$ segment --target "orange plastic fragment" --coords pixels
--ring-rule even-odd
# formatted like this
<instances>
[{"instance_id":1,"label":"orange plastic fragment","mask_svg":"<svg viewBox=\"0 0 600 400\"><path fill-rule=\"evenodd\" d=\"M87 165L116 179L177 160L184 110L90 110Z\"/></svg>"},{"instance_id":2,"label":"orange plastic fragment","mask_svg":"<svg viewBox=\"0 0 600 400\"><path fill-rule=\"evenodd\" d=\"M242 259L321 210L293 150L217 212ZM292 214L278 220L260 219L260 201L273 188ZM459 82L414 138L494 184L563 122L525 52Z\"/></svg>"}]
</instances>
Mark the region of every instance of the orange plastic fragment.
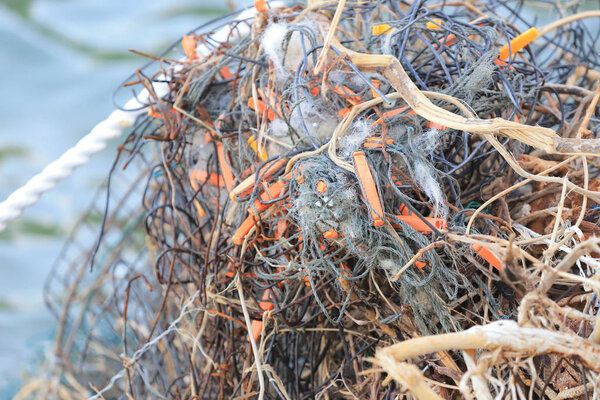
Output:
<instances>
[{"instance_id":1,"label":"orange plastic fragment","mask_svg":"<svg viewBox=\"0 0 600 400\"><path fill-rule=\"evenodd\" d=\"M251 193L252 190L255 185L256 174L252 173L252 174L230 191L229 195L232 201L238 197L242 197L246 196ZM287 163L287 159L282 158L266 165L259 171L258 176L264 181L268 181L275 173L278 170Z\"/></svg>"},{"instance_id":2,"label":"orange plastic fragment","mask_svg":"<svg viewBox=\"0 0 600 400\"><path fill-rule=\"evenodd\" d=\"M396 175L392 175L392 181L396 186L400 186L404 185L403 181L397 176ZM406 207L403 203L400 207L401 210L404 207ZM401 215L405 215L407 214L403 214Z\"/></svg>"},{"instance_id":3,"label":"orange plastic fragment","mask_svg":"<svg viewBox=\"0 0 600 400\"><path fill-rule=\"evenodd\" d=\"M406 111L410 109L407 105L387 112L382 115L384 117L375 121L371 126L374 126L383 122L383 119L391 118L403 112L407 111L406 114L409 115L416 115L416 112L414 110ZM447 127L436 123L431 121L426 122L426 127L430 128L434 128L439 130L443 130L447 129ZM401 117L406 119L406 116Z\"/></svg>"},{"instance_id":4,"label":"orange plastic fragment","mask_svg":"<svg viewBox=\"0 0 600 400\"><path fill-rule=\"evenodd\" d=\"M446 46L450 46L451 45L457 40L455 35L453 34L451 34L446 37L446 38L442 40L439 47ZM437 49L438 47L437 45L433 45L435 46L433 47Z\"/></svg>"},{"instance_id":5,"label":"orange plastic fragment","mask_svg":"<svg viewBox=\"0 0 600 400\"><path fill-rule=\"evenodd\" d=\"M189 35L184 35L181 42L184 52L188 58L188 59L192 60L197 59L199 58L197 52L196 54L196 49L197 43L195 38Z\"/></svg>"},{"instance_id":6,"label":"orange plastic fragment","mask_svg":"<svg viewBox=\"0 0 600 400\"><path fill-rule=\"evenodd\" d=\"M339 237L339 233L332 228L331 229L323 234L323 238L324 237L327 239L334 239Z\"/></svg>"},{"instance_id":7,"label":"orange plastic fragment","mask_svg":"<svg viewBox=\"0 0 600 400\"><path fill-rule=\"evenodd\" d=\"M263 326L263 321L253 320L251 322L251 332L253 337L256 342L260 336L262 332Z\"/></svg>"},{"instance_id":8,"label":"orange plastic fragment","mask_svg":"<svg viewBox=\"0 0 600 400\"><path fill-rule=\"evenodd\" d=\"M148 115L155 118L159 119L163 119L163 116L158 112L151 106L150 106L148 110ZM174 114L177 114L177 110L173 109L175 108L170 108L169 111Z\"/></svg>"},{"instance_id":9,"label":"orange plastic fragment","mask_svg":"<svg viewBox=\"0 0 600 400\"><path fill-rule=\"evenodd\" d=\"M355 105L362 103L362 101L361 97L357 95L354 91L345 86L335 86L334 89L336 93L346 98L346 99L350 104Z\"/></svg>"},{"instance_id":10,"label":"orange plastic fragment","mask_svg":"<svg viewBox=\"0 0 600 400\"><path fill-rule=\"evenodd\" d=\"M190 171L190 178L197 180L199 182L206 182L208 177L208 182L210 185L224 187L224 182L222 178L218 174L213 172L209 175L205 170L199 169L195 169Z\"/></svg>"},{"instance_id":11,"label":"orange plastic fragment","mask_svg":"<svg viewBox=\"0 0 600 400\"><path fill-rule=\"evenodd\" d=\"M282 118L283 115L281 105L281 96L279 95L275 96L272 90L268 90L265 88L257 88L257 91L260 97L262 98L269 108L269 110L273 111L278 117Z\"/></svg>"},{"instance_id":12,"label":"orange plastic fragment","mask_svg":"<svg viewBox=\"0 0 600 400\"><path fill-rule=\"evenodd\" d=\"M324 193L327 191L327 184L322 180L320 180L317 182L316 189L318 192L323 194Z\"/></svg>"},{"instance_id":13,"label":"orange plastic fragment","mask_svg":"<svg viewBox=\"0 0 600 400\"><path fill-rule=\"evenodd\" d=\"M498 270L502 270L506 268L505 266L496 255L486 248L480 245L474 244L473 243L472 248L476 252L485 260Z\"/></svg>"},{"instance_id":14,"label":"orange plastic fragment","mask_svg":"<svg viewBox=\"0 0 600 400\"><path fill-rule=\"evenodd\" d=\"M510 51L508 44L501 47L499 51L499 59L509 59L510 55L516 53L531 43L535 39L539 36L539 33L535 27L531 27L531 28L514 38L510 42Z\"/></svg>"},{"instance_id":15,"label":"orange plastic fragment","mask_svg":"<svg viewBox=\"0 0 600 400\"><path fill-rule=\"evenodd\" d=\"M396 215L396 218L400 220L413 228L419 232L427 234L434 231L427 225L419 217L411 215ZM441 218L437 218L425 217L426 220L437 229L447 229L447 221ZM401 225L392 223L393 228L401 228Z\"/></svg>"},{"instance_id":16,"label":"orange plastic fragment","mask_svg":"<svg viewBox=\"0 0 600 400\"><path fill-rule=\"evenodd\" d=\"M402 216L409 216L413 215L413 214L410 210L405 204L401 204L399 209Z\"/></svg>"},{"instance_id":17,"label":"orange plastic fragment","mask_svg":"<svg viewBox=\"0 0 600 400\"><path fill-rule=\"evenodd\" d=\"M371 126L374 126L383 122L383 119L391 118L409 109L409 107L408 106L404 106L397 109L396 109L383 113L382 117L383 117L374 122ZM407 113L413 115L416 113L412 110Z\"/></svg>"},{"instance_id":18,"label":"orange plastic fragment","mask_svg":"<svg viewBox=\"0 0 600 400\"><path fill-rule=\"evenodd\" d=\"M257 111L260 115L264 115L266 110L267 119L271 121L275 119L275 113L272 109L267 109L267 105L262 101L260 100L256 100L256 102L252 96L248 100L248 105L252 110Z\"/></svg>"},{"instance_id":19,"label":"orange plastic fragment","mask_svg":"<svg viewBox=\"0 0 600 400\"><path fill-rule=\"evenodd\" d=\"M265 290L262 295L261 300L259 303L260 308L264 311L269 311L274 309L274 304L270 300L270 295L268 290Z\"/></svg>"},{"instance_id":20,"label":"orange plastic fragment","mask_svg":"<svg viewBox=\"0 0 600 400\"><path fill-rule=\"evenodd\" d=\"M344 118L350 113L351 109L349 108L343 108L338 111L338 116L343 119Z\"/></svg>"},{"instance_id":21,"label":"orange plastic fragment","mask_svg":"<svg viewBox=\"0 0 600 400\"><path fill-rule=\"evenodd\" d=\"M384 33L389 33L391 26L388 24L377 24L379 25L374 25L372 28L372 33L374 36L378 36Z\"/></svg>"},{"instance_id":22,"label":"orange plastic fragment","mask_svg":"<svg viewBox=\"0 0 600 400\"><path fill-rule=\"evenodd\" d=\"M504 61L499 59L495 59L494 62L499 66L503 67L508 65L508 63Z\"/></svg>"},{"instance_id":23,"label":"orange plastic fragment","mask_svg":"<svg viewBox=\"0 0 600 400\"><path fill-rule=\"evenodd\" d=\"M371 215L374 221L374 226L378 227L384 225L384 220L382 219L384 216L383 208L372 174L371 170L365 155L362 151L353 152L353 158L355 170L358 178L361 184L361 190L366 200L369 204L371 209Z\"/></svg>"},{"instance_id":24,"label":"orange plastic fragment","mask_svg":"<svg viewBox=\"0 0 600 400\"><path fill-rule=\"evenodd\" d=\"M221 75L223 79L227 80L235 78L234 77L234 76L231 72L227 66L223 66L220 71L220 75Z\"/></svg>"},{"instance_id":25,"label":"orange plastic fragment","mask_svg":"<svg viewBox=\"0 0 600 400\"><path fill-rule=\"evenodd\" d=\"M444 46L449 46L455 42L457 40L455 34L451 34L441 41L440 45L434 44L434 48L438 49L439 47ZM479 27L483 26L483 24L477 24L477 22L481 20L487 18L485 17L479 17L469 22L469 24L475 24Z\"/></svg>"},{"instance_id":26,"label":"orange plastic fragment","mask_svg":"<svg viewBox=\"0 0 600 400\"><path fill-rule=\"evenodd\" d=\"M268 208L274 204L272 203L266 203L272 200L280 197L285 187L286 181L280 180L271 185L269 189L261 194L260 199L256 199L254 202L254 207L258 213L261 213ZM249 212L253 215L256 211L249 207Z\"/></svg>"},{"instance_id":27,"label":"orange plastic fragment","mask_svg":"<svg viewBox=\"0 0 600 400\"><path fill-rule=\"evenodd\" d=\"M350 277L352 276L352 272L344 263L340 263L340 266L341 274L345 276Z\"/></svg>"},{"instance_id":28,"label":"orange plastic fragment","mask_svg":"<svg viewBox=\"0 0 600 400\"><path fill-rule=\"evenodd\" d=\"M283 237L288 225L287 220L283 219L280 219L277 223L276 234L278 238L282 238Z\"/></svg>"},{"instance_id":29,"label":"orange plastic fragment","mask_svg":"<svg viewBox=\"0 0 600 400\"><path fill-rule=\"evenodd\" d=\"M217 142L216 147L217 145L217 154L222 176L224 180L225 186L230 193L232 189L235 179L235 178L231 169L227 161L227 156L224 149L222 142Z\"/></svg>"},{"instance_id":30,"label":"orange plastic fragment","mask_svg":"<svg viewBox=\"0 0 600 400\"><path fill-rule=\"evenodd\" d=\"M389 145L391 145L394 143L392 139L388 138L384 139L383 141L381 137L377 137L373 136L371 137L367 137L363 143L363 147L368 148L382 148L383 146L383 142L384 142Z\"/></svg>"},{"instance_id":31,"label":"orange plastic fragment","mask_svg":"<svg viewBox=\"0 0 600 400\"><path fill-rule=\"evenodd\" d=\"M445 130L447 129L447 127L443 125L430 121L429 120L426 124L426 127L430 128L430 129Z\"/></svg>"},{"instance_id":32,"label":"orange plastic fragment","mask_svg":"<svg viewBox=\"0 0 600 400\"><path fill-rule=\"evenodd\" d=\"M373 85L374 86L378 89L380 88L380 84L379 80L373 79L372 78L371 82ZM371 91L374 98L378 98L379 96L379 95L371 86Z\"/></svg>"},{"instance_id":33,"label":"orange plastic fragment","mask_svg":"<svg viewBox=\"0 0 600 400\"><path fill-rule=\"evenodd\" d=\"M258 13L263 13L267 11L268 10L267 3L265 0L255 0L254 2L254 6Z\"/></svg>"},{"instance_id":34,"label":"orange plastic fragment","mask_svg":"<svg viewBox=\"0 0 600 400\"><path fill-rule=\"evenodd\" d=\"M198 200L194 199L194 204L197 210L200 217L202 217L206 216L206 213ZM191 176L190 177L190 183L195 193L199 190L199 187L195 179Z\"/></svg>"},{"instance_id":35,"label":"orange plastic fragment","mask_svg":"<svg viewBox=\"0 0 600 400\"><path fill-rule=\"evenodd\" d=\"M258 221L256 217L251 213L242 223L238 229L237 229L232 238L232 242L236 245L241 245L248 234Z\"/></svg>"},{"instance_id":36,"label":"orange plastic fragment","mask_svg":"<svg viewBox=\"0 0 600 400\"><path fill-rule=\"evenodd\" d=\"M161 116L158 112L154 111L153 107L150 107L148 111L148 115L155 118L159 119L163 119L162 114Z\"/></svg>"},{"instance_id":37,"label":"orange plastic fragment","mask_svg":"<svg viewBox=\"0 0 600 400\"><path fill-rule=\"evenodd\" d=\"M422 253L417 261L415 261L415 266L416 264L417 268L421 269L427 266L429 264L425 261L422 261L422 260L424 257Z\"/></svg>"}]
</instances>

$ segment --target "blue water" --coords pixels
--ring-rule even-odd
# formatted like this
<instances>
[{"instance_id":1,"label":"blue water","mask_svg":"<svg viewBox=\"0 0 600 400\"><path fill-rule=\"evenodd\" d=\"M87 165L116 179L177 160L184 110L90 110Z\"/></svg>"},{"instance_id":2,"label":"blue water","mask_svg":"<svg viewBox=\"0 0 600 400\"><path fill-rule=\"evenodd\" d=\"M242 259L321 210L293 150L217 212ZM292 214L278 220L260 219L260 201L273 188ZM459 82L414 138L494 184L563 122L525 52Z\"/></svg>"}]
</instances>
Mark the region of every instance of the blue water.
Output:
<instances>
[{"instance_id":1,"label":"blue water","mask_svg":"<svg viewBox=\"0 0 600 400\"><path fill-rule=\"evenodd\" d=\"M107 116L112 109L111 95L116 86L146 60L127 52L130 48L154 54L186 32L204 22L228 11L226 2L213 0L133 0L0 0L0 200L5 197L83 136L95 124ZM43 305L42 290L44 280L68 233L89 202L96 188L106 176L114 153L115 143L28 210L0 236L0 398L11 397L24 373L35 372L36 361L49 349L55 321Z\"/></svg>"}]
</instances>

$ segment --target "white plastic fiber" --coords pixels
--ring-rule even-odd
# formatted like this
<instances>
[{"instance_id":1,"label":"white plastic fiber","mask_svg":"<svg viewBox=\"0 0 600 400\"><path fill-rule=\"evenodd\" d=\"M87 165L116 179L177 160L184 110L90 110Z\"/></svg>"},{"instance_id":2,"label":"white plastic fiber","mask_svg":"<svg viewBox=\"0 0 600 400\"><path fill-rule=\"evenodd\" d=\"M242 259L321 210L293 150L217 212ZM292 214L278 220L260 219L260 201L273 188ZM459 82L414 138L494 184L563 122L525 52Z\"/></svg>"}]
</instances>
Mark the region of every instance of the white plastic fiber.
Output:
<instances>
[{"instance_id":1,"label":"white plastic fiber","mask_svg":"<svg viewBox=\"0 0 600 400\"><path fill-rule=\"evenodd\" d=\"M285 45L286 34L289 32L292 25L281 23L273 23L268 26L263 35L261 42L264 51L275 66L276 72L279 79L284 79L297 70L304 58L304 53L303 51L300 32L296 31L292 32L286 48ZM304 48L307 52L311 47L310 42L306 36L304 38ZM309 69L312 65L312 57L307 57L308 64L305 68ZM311 26L303 23L302 25L314 31Z\"/></svg>"},{"instance_id":2,"label":"white plastic fiber","mask_svg":"<svg viewBox=\"0 0 600 400\"><path fill-rule=\"evenodd\" d=\"M434 210L436 217L438 217L446 219L448 213L448 209L444 201L444 195L431 167L422 161L417 161L415 164L414 172L415 182L419 185L434 204Z\"/></svg>"},{"instance_id":3,"label":"white plastic fiber","mask_svg":"<svg viewBox=\"0 0 600 400\"><path fill-rule=\"evenodd\" d=\"M355 121L350 127L348 131L339 141L339 145L341 152L344 157L348 157L355 151L359 150L361 145L367 137L368 137L372 134L370 125L366 119L361 119Z\"/></svg>"}]
</instances>

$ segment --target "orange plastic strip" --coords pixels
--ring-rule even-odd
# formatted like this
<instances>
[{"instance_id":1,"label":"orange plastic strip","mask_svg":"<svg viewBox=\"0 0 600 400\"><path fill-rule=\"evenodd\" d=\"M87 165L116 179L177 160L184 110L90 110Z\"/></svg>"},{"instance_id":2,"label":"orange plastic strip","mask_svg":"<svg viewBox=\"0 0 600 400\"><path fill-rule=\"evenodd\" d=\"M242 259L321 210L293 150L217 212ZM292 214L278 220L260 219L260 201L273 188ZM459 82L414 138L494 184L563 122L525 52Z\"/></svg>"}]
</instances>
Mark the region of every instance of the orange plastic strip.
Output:
<instances>
[{"instance_id":1,"label":"orange plastic strip","mask_svg":"<svg viewBox=\"0 0 600 400\"><path fill-rule=\"evenodd\" d=\"M339 233L332 228L331 229L323 234L323 238L324 237L327 239L334 239L339 237Z\"/></svg>"},{"instance_id":2,"label":"orange plastic strip","mask_svg":"<svg viewBox=\"0 0 600 400\"><path fill-rule=\"evenodd\" d=\"M181 42L182 44L183 49L187 57L191 60L197 59L199 58L196 52L196 45L197 47L196 39L191 36L187 35L184 35Z\"/></svg>"},{"instance_id":3,"label":"orange plastic strip","mask_svg":"<svg viewBox=\"0 0 600 400\"><path fill-rule=\"evenodd\" d=\"M230 262L229 262L226 268L225 276L229 278L233 278L235 275L234 271L233 270L233 264Z\"/></svg>"},{"instance_id":4,"label":"orange plastic strip","mask_svg":"<svg viewBox=\"0 0 600 400\"><path fill-rule=\"evenodd\" d=\"M258 213L261 213L275 203L265 203L280 197L285 187L286 182L282 180L279 180L269 187L268 193L264 192L260 195L260 200L256 199L254 203L254 207ZM249 211L252 215L256 211L249 207Z\"/></svg>"},{"instance_id":5,"label":"orange plastic strip","mask_svg":"<svg viewBox=\"0 0 600 400\"><path fill-rule=\"evenodd\" d=\"M260 308L264 311L269 311L274 309L274 305L272 301L270 301L270 295L268 290L265 290L262 295L261 300L259 303Z\"/></svg>"},{"instance_id":6,"label":"orange plastic strip","mask_svg":"<svg viewBox=\"0 0 600 400\"><path fill-rule=\"evenodd\" d=\"M535 27L531 27L531 28L514 38L510 42L510 53L508 44L501 47L499 51L499 59L508 59L511 54L515 54L522 49L531 43L535 39L539 36L539 33Z\"/></svg>"},{"instance_id":7,"label":"orange plastic strip","mask_svg":"<svg viewBox=\"0 0 600 400\"><path fill-rule=\"evenodd\" d=\"M473 243L472 248L476 252L485 260L498 270L502 270L506 268L506 267L500 260L496 255L486 248L480 245L474 244Z\"/></svg>"},{"instance_id":8,"label":"orange plastic strip","mask_svg":"<svg viewBox=\"0 0 600 400\"><path fill-rule=\"evenodd\" d=\"M337 93L342 96L346 97L346 99L350 104L355 105L362 103L362 99L358 96L352 90L345 86L335 86L334 88L336 92Z\"/></svg>"},{"instance_id":9,"label":"orange plastic strip","mask_svg":"<svg viewBox=\"0 0 600 400\"><path fill-rule=\"evenodd\" d=\"M324 194L327 190L327 185L323 180L319 180L317 183L316 188L317 192Z\"/></svg>"},{"instance_id":10,"label":"orange plastic strip","mask_svg":"<svg viewBox=\"0 0 600 400\"><path fill-rule=\"evenodd\" d=\"M274 120L276 116L274 111L269 108L268 110L266 103L260 100L256 100L256 103L253 97L248 98L248 105L252 110L257 111L260 115L264 115L266 110L267 115L267 119L271 121Z\"/></svg>"},{"instance_id":11,"label":"orange plastic strip","mask_svg":"<svg viewBox=\"0 0 600 400\"><path fill-rule=\"evenodd\" d=\"M269 291L265 290L259 303L260 308L264 311L269 311L274 309L274 304L270 301ZM253 337L255 341L259 338L262 332L264 324L263 324L262 320L252 320L251 325L251 332Z\"/></svg>"},{"instance_id":12,"label":"orange plastic strip","mask_svg":"<svg viewBox=\"0 0 600 400\"><path fill-rule=\"evenodd\" d=\"M262 332L263 326L263 321L253 320L251 322L251 329L252 335L255 341L257 341L260 336Z\"/></svg>"},{"instance_id":13,"label":"orange plastic strip","mask_svg":"<svg viewBox=\"0 0 600 400\"><path fill-rule=\"evenodd\" d=\"M280 103L281 103L281 96L279 95L275 96L272 91L265 88L256 88L259 95L266 103L271 111L279 117L282 118L282 114L283 115Z\"/></svg>"},{"instance_id":14,"label":"orange plastic strip","mask_svg":"<svg viewBox=\"0 0 600 400\"><path fill-rule=\"evenodd\" d=\"M383 119L391 118L409 109L409 107L408 106L404 106L397 109L396 109L383 113L382 118L381 118L374 122L371 126L374 126L383 122ZM415 115L416 114L414 111L410 110L407 114L411 115Z\"/></svg>"},{"instance_id":15,"label":"orange plastic strip","mask_svg":"<svg viewBox=\"0 0 600 400\"><path fill-rule=\"evenodd\" d=\"M198 200L194 199L194 203L200 217L202 217L206 216L206 213ZM194 192L198 192L199 188L198 184L196 183L196 179L192 176L190 176L190 183Z\"/></svg>"},{"instance_id":16,"label":"orange plastic strip","mask_svg":"<svg viewBox=\"0 0 600 400\"><path fill-rule=\"evenodd\" d=\"M255 0L254 2L254 6L258 13L263 13L267 11L268 9L267 4L265 0Z\"/></svg>"},{"instance_id":17,"label":"orange plastic strip","mask_svg":"<svg viewBox=\"0 0 600 400\"><path fill-rule=\"evenodd\" d=\"M365 197L371 208L371 215L374 221L374 226L381 226L385 223L383 219L384 215L383 208L372 174L370 167L366 158L362 151L353 152L353 158L355 170L358 178L361 183L361 189L364 197Z\"/></svg>"},{"instance_id":18,"label":"orange plastic strip","mask_svg":"<svg viewBox=\"0 0 600 400\"><path fill-rule=\"evenodd\" d=\"M413 214L410 210L405 204L401 204L400 207L400 212L402 216L410 216Z\"/></svg>"},{"instance_id":19,"label":"orange plastic strip","mask_svg":"<svg viewBox=\"0 0 600 400\"><path fill-rule=\"evenodd\" d=\"M151 106L148 110L148 115L158 119L163 119L163 116L158 112ZM177 114L177 110L173 109L175 108L170 108L169 111L174 114Z\"/></svg>"},{"instance_id":20,"label":"orange plastic strip","mask_svg":"<svg viewBox=\"0 0 600 400\"><path fill-rule=\"evenodd\" d=\"M373 85L374 86L378 89L380 88L380 84L379 80L373 79L372 78L371 82ZM374 98L378 98L379 96L379 94L372 88L371 87L371 92Z\"/></svg>"},{"instance_id":21,"label":"orange plastic strip","mask_svg":"<svg viewBox=\"0 0 600 400\"><path fill-rule=\"evenodd\" d=\"M445 46L449 46L455 42L457 37L453 34L449 34L445 39L443 39L439 46L436 44L434 44L434 48L438 48L445 45ZM475 24L479 21L486 18L487 17L479 17L469 22L469 24ZM479 27L483 26L483 24L477 24L478 28Z\"/></svg>"},{"instance_id":22,"label":"orange plastic strip","mask_svg":"<svg viewBox=\"0 0 600 400\"><path fill-rule=\"evenodd\" d=\"M258 221L256 217L251 213L242 223L238 229L237 229L232 238L232 242L236 245L241 245L248 234Z\"/></svg>"},{"instance_id":23,"label":"orange plastic strip","mask_svg":"<svg viewBox=\"0 0 600 400\"><path fill-rule=\"evenodd\" d=\"M391 118L409 109L408 105L400 108L387 112L382 115L384 117L375 121L371 126L374 126L383 122L383 118L384 119ZM443 130L447 129L447 127L436 123L431 121L426 122L426 127L430 128L434 128L439 130ZM416 112L413 110L411 110L406 113L408 115L416 115ZM407 117L402 117L405 118Z\"/></svg>"},{"instance_id":24,"label":"orange plastic strip","mask_svg":"<svg viewBox=\"0 0 600 400\"><path fill-rule=\"evenodd\" d=\"M225 187L227 188L228 192L231 192L233 185L235 181L235 178L232 171L227 162L227 156L225 153L224 147L221 142L217 142L216 147L217 145L217 154L220 167L223 178L225 183Z\"/></svg>"},{"instance_id":25,"label":"orange plastic strip","mask_svg":"<svg viewBox=\"0 0 600 400\"><path fill-rule=\"evenodd\" d=\"M235 201L236 197L243 197L248 195L252 190L255 184L256 174L252 173L252 174L230 191L230 199ZM273 176L275 172L287 163L287 159L282 158L265 166L259 171L259 176L263 181L267 181Z\"/></svg>"},{"instance_id":26,"label":"orange plastic strip","mask_svg":"<svg viewBox=\"0 0 600 400\"><path fill-rule=\"evenodd\" d=\"M363 144L364 149L365 148L382 148L383 146L383 141L381 137L370 137L366 138ZM394 143L392 139L386 138L385 141L386 144L391 145Z\"/></svg>"},{"instance_id":27,"label":"orange plastic strip","mask_svg":"<svg viewBox=\"0 0 600 400\"><path fill-rule=\"evenodd\" d=\"M421 269L427 266L428 265L428 261L422 261L425 260L424 256L425 255L421 254L420 255L415 263L415 264L417 267L417 268Z\"/></svg>"},{"instance_id":28,"label":"orange plastic strip","mask_svg":"<svg viewBox=\"0 0 600 400\"><path fill-rule=\"evenodd\" d=\"M344 118L350 113L351 109L349 108L343 108L338 111L338 115L340 118Z\"/></svg>"},{"instance_id":29,"label":"orange plastic strip","mask_svg":"<svg viewBox=\"0 0 600 400\"><path fill-rule=\"evenodd\" d=\"M287 229L288 225L287 220L283 219L281 219L277 222L276 233L278 238L283 238L284 236L284 234Z\"/></svg>"},{"instance_id":30,"label":"orange plastic strip","mask_svg":"<svg viewBox=\"0 0 600 400\"><path fill-rule=\"evenodd\" d=\"M422 221L419 217L410 215L396 215L396 218L400 220L413 228L419 232L422 233L428 234L434 231ZM424 217L430 224L439 229L447 229L447 220L436 218ZM401 225L392 223L393 228L401 228Z\"/></svg>"},{"instance_id":31,"label":"orange plastic strip","mask_svg":"<svg viewBox=\"0 0 600 400\"><path fill-rule=\"evenodd\" d=\"M227 80L235 78L234 77L229 68L227 66L223 66L220 71L220 73L223 79Z\"/></svg>"},{"instance_id":32,"label":"orange plastic strip","mask_svg":"<svg viewBox=\"0 0 600 400\"><path fill-rule=\"evenodd\" d=\"M430 121L429 120L426 124L426 127L430 128L430 129L445 130L447 129L447 127L443 125Z\"/></svg>"},{"instance_id":33,"label":"orange plastic strip","mask_svg":"<svg viewBox=\"0 0 600 400\"><path fill-rule=\"evenodd\" d=\"M404 185L403 181L397 176L396 175L392 175L392 181L396 186L400 186ZM406 207L403 203L400 207L401 210L404 207ZM408 214L403 214L402 212L402 215L406 215Z\"/></svg>"},{"instance_id":34,"label":"orange plastic strip","mask_svg":"<svg viewBox=\"0 0 600 400\"><path fill-rule=\"evenodd\" d=\"M210 177L205 170L198 169L190 170L190 177L200 182L206 182L208 177L208 183L214 186L218 186L223 187L225 186L223 179L216 173L210 173Z\"/></svg>"}]
</instances>

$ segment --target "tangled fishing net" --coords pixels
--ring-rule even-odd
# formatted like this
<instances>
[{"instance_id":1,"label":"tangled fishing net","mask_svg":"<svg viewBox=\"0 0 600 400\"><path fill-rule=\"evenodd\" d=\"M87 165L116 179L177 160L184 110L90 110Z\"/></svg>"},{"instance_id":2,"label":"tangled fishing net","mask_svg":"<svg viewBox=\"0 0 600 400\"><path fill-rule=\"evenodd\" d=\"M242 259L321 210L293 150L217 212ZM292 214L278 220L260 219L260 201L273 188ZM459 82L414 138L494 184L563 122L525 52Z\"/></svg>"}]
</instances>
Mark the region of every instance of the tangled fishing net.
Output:
<instances>
[{"instance_id":1,"label":"tangled fishing net","mask_svg":"<svg viewBox=\"0 0 600 400\"><path fill-rule=\"evenodd\" d=\"M60 321L55 344L39 373L25 384L18 398L170 398L185 399L248 398L290 399L497 398L532 399L597 398L600 393L600 323L597 319L600 257L600 199L598 98L599 64L597 11L581 12L579 3L539 2L534 6L552 13L555 22L536 29L523 11L524 3L487 0L472 2L385 1L309 1L307 5L271 4L258 0L254 10L229 16L195 30L130 78L122 90L149 93L149 109L121 145L108 182L66 246L47 285L47 303ZM91 251L87 243L101 231Z\"/></svg>"}]
</instances>

